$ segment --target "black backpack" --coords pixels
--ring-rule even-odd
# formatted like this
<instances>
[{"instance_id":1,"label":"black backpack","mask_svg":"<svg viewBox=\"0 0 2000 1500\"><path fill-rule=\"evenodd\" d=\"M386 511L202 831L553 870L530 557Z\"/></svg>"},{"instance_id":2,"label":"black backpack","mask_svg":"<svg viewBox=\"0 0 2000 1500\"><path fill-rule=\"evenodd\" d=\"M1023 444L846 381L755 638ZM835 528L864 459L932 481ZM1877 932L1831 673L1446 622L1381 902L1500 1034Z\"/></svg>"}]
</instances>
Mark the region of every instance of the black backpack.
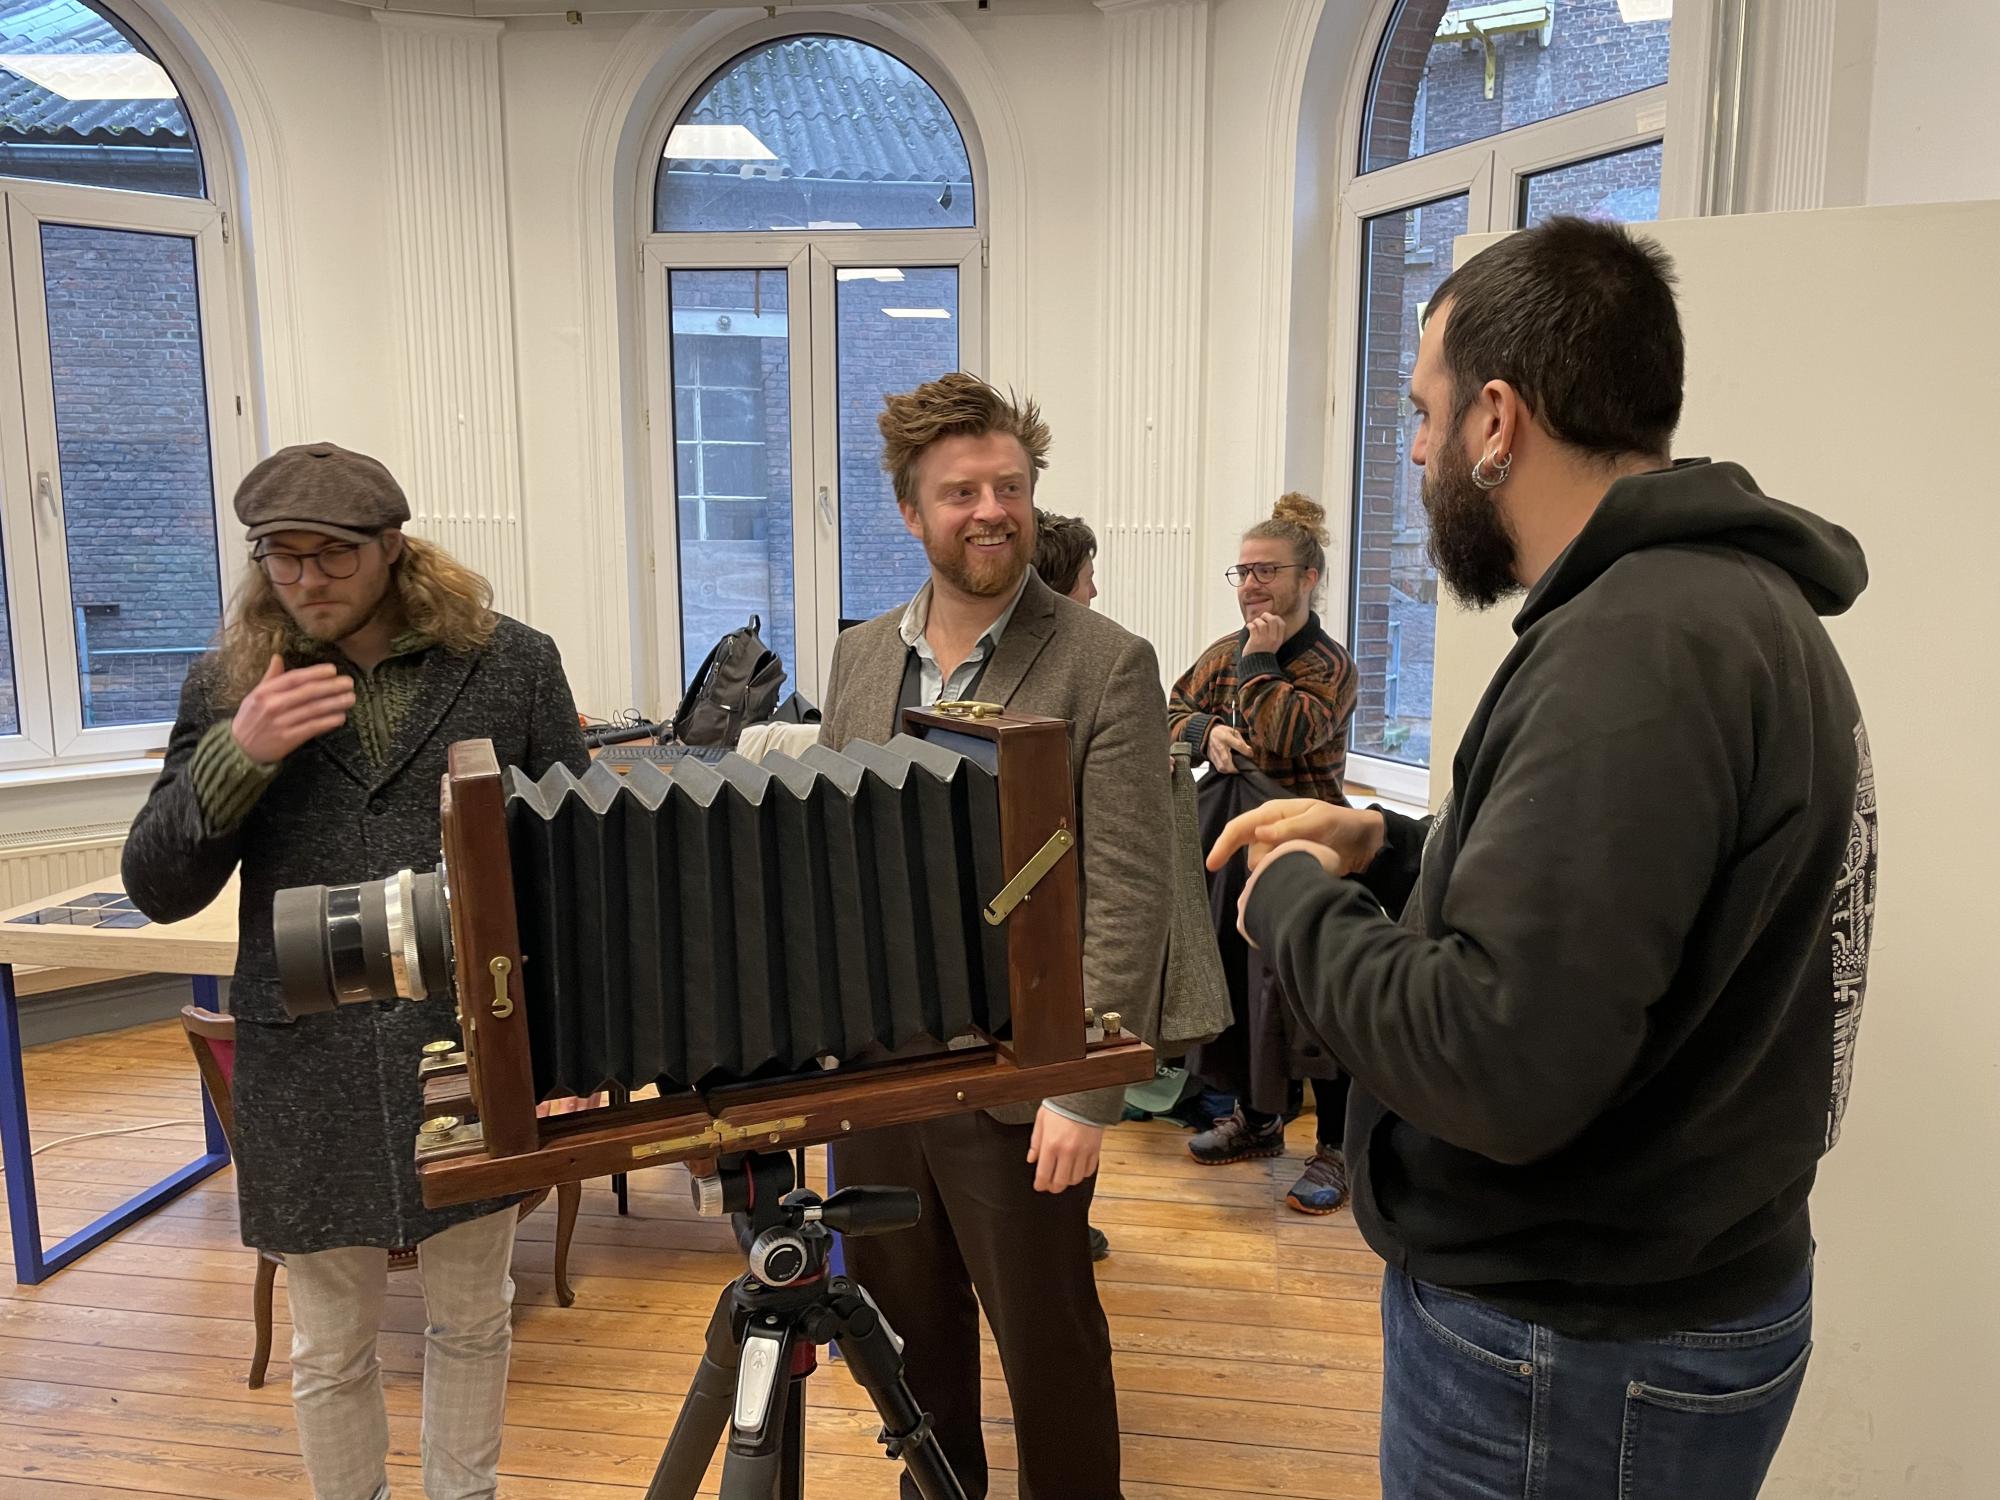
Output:
<instances>
[{"instance_id":1,"label":"black backpack","mask_svg":"<svg viewBox=\"0 0 2000 1500\"><path fill-rule=\"evenodd\" d=\"M760 639L761 619L753 614L745 628L731 632L716 643L699 668L672 721L672 737L681 743L698 746L734 747L745 725L766 721L773 716L786 672L778 656Z\"/></svg>"}]
</instances>

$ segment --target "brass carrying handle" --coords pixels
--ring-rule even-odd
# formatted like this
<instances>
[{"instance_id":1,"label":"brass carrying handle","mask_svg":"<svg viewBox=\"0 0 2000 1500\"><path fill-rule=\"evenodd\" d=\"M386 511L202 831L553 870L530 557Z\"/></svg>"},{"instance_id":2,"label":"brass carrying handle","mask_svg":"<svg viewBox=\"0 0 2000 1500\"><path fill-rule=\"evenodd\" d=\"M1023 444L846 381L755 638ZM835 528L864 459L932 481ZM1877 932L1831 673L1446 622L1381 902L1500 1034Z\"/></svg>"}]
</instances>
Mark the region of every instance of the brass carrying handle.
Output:
<instances>
[{"instance_id":1,"label":"brass carrying handle","mask_svg":"<svg viewBox=\"0 0 2000 1500\"><path fill-rule=\"evenodd\" d=\"M1005 711L1002 705L975 700L943 700L933 705L932 711L944 717L972 720L982 720L1000 716Z\"/></svg>"}]
</instances>

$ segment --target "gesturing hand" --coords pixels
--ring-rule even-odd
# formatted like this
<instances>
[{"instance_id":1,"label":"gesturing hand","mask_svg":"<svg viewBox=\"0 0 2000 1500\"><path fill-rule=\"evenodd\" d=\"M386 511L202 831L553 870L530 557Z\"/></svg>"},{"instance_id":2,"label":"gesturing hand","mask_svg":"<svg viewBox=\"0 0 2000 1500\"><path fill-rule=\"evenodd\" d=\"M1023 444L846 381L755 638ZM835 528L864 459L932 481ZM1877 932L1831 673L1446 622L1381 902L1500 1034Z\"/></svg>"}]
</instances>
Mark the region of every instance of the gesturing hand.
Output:
<instances>
[{"instance_id":1,"label":"gesturing hand","mask_svg":"<svg viewBox=\"0 0 2000 1500\"><path fill-rule=\"evenodd\" d=\"M250 759L267 764L280 762L306 742L340 726L356 701L352 681L327 662L287 671L280 657L274 654L262 679L242 700L232 722L232 736Z\"/></svg>"},{"instance_id":2,"label":"gesturing hand","mask_svg":"<svg viewBox=\"0 0 2000 1500\"><path fill-rule=\"evenodd\" d=\"M1217 771L1228 773L1254 769L1254 754L1249 743L1240 732L1231 726L1218 720L1212 723L1207 737L1206 752L1208 760Z\"/></svg>"},{"instance_id":3,"label":"gesturing hand","mask_svg":"<svg viewBox=\"0 0 2000 1500\"><path fill-rule=\"evenodd\" d=\"M1034 1187L1037 1192L1058 1193L1087 1180L1098 1170L1105 1127L1077 1122L1044 1105L1037 1111L1027 1162L1036 1167Z\"/></svg>"},{"instance_id":4,"label":"gesturing hand","mask_svg":"<svg viewBox=\"0 0 2000 1500\"><path fill-rule=\"evenodd\" d=\"M1248 633L1244 654L1262 654L1275 653L1286 639L1286 628L1284 619L1276 614L1263 613L1250 620L1247 627Z\"/></svg>"},{"instance_id":5,"label":"gesturing hand","mask_svg":"<svg viewBox=\"0 0 2000 1500\"><path fill-rule=\"evenodd\" d=\"M1359 810L1308 798L1270 800L1228 822L1207 856L1207 869L1220 870L1238 849L1246 849L1249 866L1253 871L1282 845L1300 840L1312 845L1331 875L1346 875L1365 868L1382 846L1387 828L1380 812Z\"/></svg>"}]
</instances>

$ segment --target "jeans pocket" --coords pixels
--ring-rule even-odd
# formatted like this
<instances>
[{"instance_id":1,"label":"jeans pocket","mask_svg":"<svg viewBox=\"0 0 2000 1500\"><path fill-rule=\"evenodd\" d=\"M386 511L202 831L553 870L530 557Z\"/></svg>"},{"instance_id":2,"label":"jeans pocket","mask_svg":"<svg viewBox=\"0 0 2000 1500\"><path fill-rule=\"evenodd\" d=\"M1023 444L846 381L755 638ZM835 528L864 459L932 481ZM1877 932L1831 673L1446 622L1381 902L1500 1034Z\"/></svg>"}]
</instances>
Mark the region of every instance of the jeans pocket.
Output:
<instances>
[{"instance_id":1,"label":"jeans pocket","mask_svg":"<svg viewBox=\"0 0 2000 1500\"><path fill-rule=\"evenodd\" d=\"M1754 1500L1782 1438L1800 1390L1813 1346L1807 1340L1776 1374L1760 1379L1761 1370L1745 1359L1747 1350L1719 1351L1711 1369L1677 1381L1674 1387L1634 1380L1627 1387L1621 1442L1619 1500L1679 1500L1692 1495L1708 1500ZM1774 1363L1783 1351L1772 1351Z\"/></svg>"},{"instance_id":2,"label":"jeans pocket","mask_svg":"<svg viewBox=\"0 0 2000 1500\"><path fill-rule=\"evenodd\" d=\"M1420 1327L1450 1350L1502 1372L1526 1380L1534 1374L1532 1327L1473 1298L1405 1277L1406 1294L1412 1314Z\"/></svg>"}]
</instances>

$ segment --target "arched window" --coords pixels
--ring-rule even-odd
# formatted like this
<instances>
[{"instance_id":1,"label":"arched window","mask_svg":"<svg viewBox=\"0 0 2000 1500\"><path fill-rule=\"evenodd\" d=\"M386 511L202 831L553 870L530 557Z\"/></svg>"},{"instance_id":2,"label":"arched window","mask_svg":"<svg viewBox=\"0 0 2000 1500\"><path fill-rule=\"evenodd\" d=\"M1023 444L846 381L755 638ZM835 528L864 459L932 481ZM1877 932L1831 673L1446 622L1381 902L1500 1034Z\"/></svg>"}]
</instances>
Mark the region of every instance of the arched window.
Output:
<instances>
[{"instance_id":1,"label":"arched window","mask_svg":"<svg viewBox=\"0 0 2000 1500\"><path fill-rule=\"evenodd\" d=\"M982 361L981 224L973 154L947 101L910 63L863 39L819 34L775 37L727 59L693 90L667 130L653 185L653 229L645 248L656 692L668 708L715 639L756 613L795 685L816 697L841 620L864 619L908 600L928 575L923 551L905 529L881 465L876 419L883 395Z\"/></svg>"},{"instance_id":2,"label":"arched window","mask_svg":"<svg viewBox=\"0 0 2000 1500\"><path fill-rule=\"evenodd\" d=\"M1341 275L1351 292L1335 319L1352 352L1338 394L1353 494L1349 641L1363 680L1351 741L1356 778L1421 801L1435 748L1430 740L1431 676L1437 585L1428 557L1419 472L1407 460L1415 421L1405 393L1415 360L1422 310L1451 268L1456 236L1526 226L1560 212L1629 221L1659 218L1664 166L1681 122L1669 119L1667 81L1676 25L1670 0L1402 0L1391 13L1373 61L1354 160L1343 193Z\"/></svg>"},{"instance_id":3,"label":"arched window","mask_svg":"<svg viewBox=\"0 0 2000 1500\"><path fill-rule=\"evenodd\" d=\"M213 639L223 602L218 547L218 446L235 451L223 410L228 370L221 209L207 197L207 177L188 109L166 67L123 21L77 0L0 3L0 222L12 275L0 288L0 476L0 622L0 763L128 754L163 743L187 666Z\"/></svg>"}]
</instances>

